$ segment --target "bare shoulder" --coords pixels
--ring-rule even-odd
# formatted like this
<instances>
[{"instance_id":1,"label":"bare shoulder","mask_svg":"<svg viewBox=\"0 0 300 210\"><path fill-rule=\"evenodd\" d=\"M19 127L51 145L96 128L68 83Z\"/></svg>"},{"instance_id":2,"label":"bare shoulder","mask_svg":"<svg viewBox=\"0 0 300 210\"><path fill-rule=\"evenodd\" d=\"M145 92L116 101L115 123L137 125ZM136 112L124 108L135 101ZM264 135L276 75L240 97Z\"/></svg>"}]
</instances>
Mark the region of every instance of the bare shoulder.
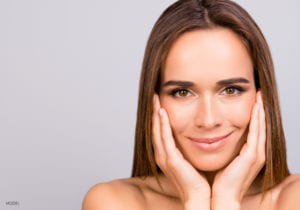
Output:
<instances>
[{"instance_id":1,"label":"bare shoulder","mask_svg":"<svg viewBox=\"0 0 300 210\"><path fill-rule=\"evenodd\" d=\"M299 209L300 203L300 174L296 175L295 173L295 175L291 175L285 179L281 186L280 192L276 205L276 210L282 210L286 209L293 210Z\"/></svg>"},{"instance_id":2,"label":"bare shoulder","mask_svg":"<svg viewBox=\"0 0 300 210\"><path fill-rule=\"evenodd\" d=\"M130 209L143 210L145 205L144 204L145 201L143 193L139 185L139 180L136 178L129 178L127 179L122 179L114 180L109 182L96 184L95 186L91 187L85 196L82 203L82 210L108 210L106 209L115 210L125 210Z\"/></svg>"}]
</instances>

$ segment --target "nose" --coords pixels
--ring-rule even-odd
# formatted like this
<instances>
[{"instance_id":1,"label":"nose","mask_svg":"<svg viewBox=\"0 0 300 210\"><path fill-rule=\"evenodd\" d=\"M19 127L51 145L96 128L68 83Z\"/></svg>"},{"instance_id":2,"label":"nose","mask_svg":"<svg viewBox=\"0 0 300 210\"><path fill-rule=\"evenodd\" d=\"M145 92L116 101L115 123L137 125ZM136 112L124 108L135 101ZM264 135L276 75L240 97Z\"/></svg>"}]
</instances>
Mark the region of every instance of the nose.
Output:
<instances>
[{"instance_id":1,"label":"nose","mask_svg":"<svg viewBox=\"0 0 300 210\"><path fill-rule=\"evenodd\" d=\"M209 96L204 96L199 99L197 105L195 117L195 123L197 127L201 127L207 129L212 129L221 125L221 114L219 105L217 101L213 97Z\"/></svg>"}]
</instances>

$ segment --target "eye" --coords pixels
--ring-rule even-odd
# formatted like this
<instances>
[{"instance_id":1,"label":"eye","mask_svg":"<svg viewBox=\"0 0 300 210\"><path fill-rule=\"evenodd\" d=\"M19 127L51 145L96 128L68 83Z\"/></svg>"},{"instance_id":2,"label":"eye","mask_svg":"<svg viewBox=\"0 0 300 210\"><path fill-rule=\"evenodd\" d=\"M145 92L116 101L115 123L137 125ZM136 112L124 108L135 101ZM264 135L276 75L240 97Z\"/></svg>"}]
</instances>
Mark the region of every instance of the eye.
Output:
<instances>
[{"instance_id":1,"label":"eye","mask_svg":"<svg viewBox=\"0 0 300 210\"><path fill-rule=\"evenodd\" d=\"M172 91L171 90L171 95L175 97L187 97L191 94L189 90L181 88L180 89L176 89Z\"/></svg>"},{"instance_id":2,"label":"eye","mask_svg":"<svg viewBox=\"0 0 300 210\"><path fill-rule=\"evenodd\" d=\"M226 87L224 90L225 94L231 96L238 95L242 93L243 92L244 92L243 88L235 86L229 86L231 87Z\"/></svg>"}]
</instances>

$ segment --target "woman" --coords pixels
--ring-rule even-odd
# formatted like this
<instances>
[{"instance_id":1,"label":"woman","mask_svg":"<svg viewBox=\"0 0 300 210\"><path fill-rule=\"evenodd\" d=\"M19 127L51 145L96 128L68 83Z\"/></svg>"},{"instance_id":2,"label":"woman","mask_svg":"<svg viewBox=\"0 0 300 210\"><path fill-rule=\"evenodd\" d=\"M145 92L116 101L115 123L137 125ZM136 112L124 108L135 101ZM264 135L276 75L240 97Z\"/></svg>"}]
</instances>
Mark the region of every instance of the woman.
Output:
<instances>
[{"instance_id":1,"label":"woman","mask_svg":"<svg viewBox=\"0 0 300 210\"><path fill-rule=\"evenodd\" d=\"M165 10L154 26L147 45L142 70L136 128L134 161L132 177L96 185L87 194L83 203L83 210L120 209L205 210L233 210L262 209L267 210L298 209L300 205L300 177L289 173L286 160L285 141L281 118L275 77L271 55L267 44L261 31L247 12L234 2L227 0L179 0Z\"/></svg>"}]
</instances>

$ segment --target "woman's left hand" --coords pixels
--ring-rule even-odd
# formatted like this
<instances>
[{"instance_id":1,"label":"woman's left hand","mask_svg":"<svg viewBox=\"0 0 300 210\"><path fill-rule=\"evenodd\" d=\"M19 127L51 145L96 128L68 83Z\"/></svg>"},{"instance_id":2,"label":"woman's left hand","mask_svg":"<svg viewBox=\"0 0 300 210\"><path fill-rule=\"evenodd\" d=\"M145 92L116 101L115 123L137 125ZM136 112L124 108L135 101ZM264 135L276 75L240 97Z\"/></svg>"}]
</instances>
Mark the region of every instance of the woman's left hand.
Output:
<instances>
[{"instance_id":1,"label":"woman's left hand","mask_svg":"<svg viewBox=\"0 0 300 210\"><path fill-rule=\"evenodd\" d=\"M214 182L212 188L212 209L217 210L222 209L239 210L241 206L241 202L245 194L264 165L265 163L265 154L266 134L265 115L260 91L258 91L256 97L256 102L252 110L248 136L247 137L247 141L244 145L239 155L224 169L217 173L215 177Z\"/></svg>"}]
</instances>

